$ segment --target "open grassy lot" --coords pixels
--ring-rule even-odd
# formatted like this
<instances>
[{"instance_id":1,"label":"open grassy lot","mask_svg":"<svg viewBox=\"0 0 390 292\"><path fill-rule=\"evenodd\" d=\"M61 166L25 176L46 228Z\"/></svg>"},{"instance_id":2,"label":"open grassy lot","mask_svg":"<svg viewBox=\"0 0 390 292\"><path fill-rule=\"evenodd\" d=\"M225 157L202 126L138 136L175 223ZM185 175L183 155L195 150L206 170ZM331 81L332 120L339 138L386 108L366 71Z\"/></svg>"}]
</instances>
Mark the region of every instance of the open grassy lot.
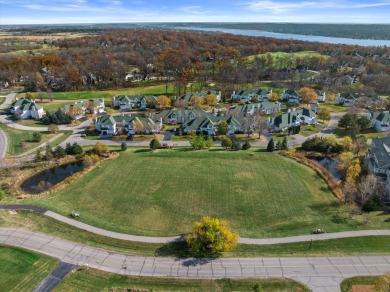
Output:
<instances>
[{"instance_id":1,"label":"open grassy lot","mask_svg":"<svg viewBox=\"0 0 390 292\"><path fill-rule=\"evenodd\" d=\"M57 260L46 256L31 252L16 248L13 248L5 246L0 246L0 291L13 291L17 292L22 291L31 291L54 269L58 262Z\"/></svg>"},{"instance_id":2,"label":"open grassy lot","mask_svg":"<svg viewBox=\"0 0 390 292\"><path fill-rule=\"evenodd\" d=\"M38 146L43 144L50 139L56 136L58 134L50 134L47 132L42 132L42 142L33 142L32 139L33 135L33 131L25 131L12 128L0 124L0 128L6 135L8 139L7 155L11 156L15 155L19 155ZM21 144L22 141L26 141L25 147L22 147Z\"/></svg>"},{"instance_id":3,"label":"open grassy lot","mask_svg":"<svg viewBox=\"0 0 390 292\"><path fill-rule=\"evenodd\" d=\"M81 214L80 220L93 225L112 230L131 234L168 236L187 232L194 221L205 215L215 216L228 221L234 230L244 237L268 237L307 234L313 229L319 227L324 228L327 232L356 229L360 226L356 221L349 220L345 210L332 195L324 182L310 169L284 157L264 152L256 152L254 156L250 156L245 152L233 152L216 149L212 151L185 151L181 148L177 150L159 150L152 153L145 149L136 150L132 149L122 153L116 160L106 162L71 185L47 197L29 199L24 202L44 206L54 211L67 215L75 210ZM388 216L385 215L374 220L372 225L366 228L381 228Z\"/></svg>"},{"instance_id":4,"label":"open grassy lot","mask_svg":"<svg viewBox=\"0 0 390 292\"><path fill-rule=\"evenodd\" d=\"M309 291L305 286L291 280L278 278L262 279L247 278L245 279L224 279L212 280L184 279L147 277L125 276L104 272L98 270L82 268L73 273L67 275L53 291L111 291L111 289L120 289L120 291L134 291L138 289L150 291L211 291L254 291L254 288L257 284L260 289L259 291Z\"/></svg>"},{"instance_id":5,"label":"open grassy lot","mask_svg":"<svg viewBox=\"0 0 390 292\"><path fill-rule=\"evenodd\" d=\"M178 242L170 244L158 244L127 241L114 239L98 235L79 229L73 227L40 214L29 211L18 210L16 214L11 214L6 210L0 210L0 227L9 227L28 228L29 230L39 232L95 247L125 253L148 256L169 256L185 258L189 256L188 252L184 243ZM389 236L369 236L363 237L316 241L312 243L310 249L310 242L269 245L248 245L240 244L234 251L222 254L221 257L269 257L282 256L286 257L309 256L336 256L359 255L378 255L390 253ZM370 213L370 219L380 216L379 212Z\"/></svg>"},{"instance_id":6,"label":"open grassy lot","mask_svg":"<svg viewBox=\"0 0 390 292\"><path fill-rule=\"evenodd\" d=\"M67 100L69 101L93 98L106 98L111 100L113 96L126 94L129 95L143 94L146 95L154 95L156 96L161 95L165 95L166 91L165 89L165 85L153 85L149 86L135 87L126 88L101 91L88 91L66 92L53 92L52 97L56 100ZM168 85L168 94L173 94L173 85ZM26 93L18 94L18 97L24 97ZM44 98L48 99L47 93L43 93Z\"/></svg>"},{"instance_id":7,"label":"open grassy lot","mask_svg":"<svg viewBox=\"0 0 390 292\"><path fill-rule=\"evenodd\" d=\"M379 277L375 276L359 276L357 277L349 278L344 280L341 284L341 291L343 292L360 291L364 291L362 290L353 290L353 286L361 285L368 286L375 285L376 282ZM363 290L366 291L371 291L369 290Z\"/></svg>"}]
</instances>

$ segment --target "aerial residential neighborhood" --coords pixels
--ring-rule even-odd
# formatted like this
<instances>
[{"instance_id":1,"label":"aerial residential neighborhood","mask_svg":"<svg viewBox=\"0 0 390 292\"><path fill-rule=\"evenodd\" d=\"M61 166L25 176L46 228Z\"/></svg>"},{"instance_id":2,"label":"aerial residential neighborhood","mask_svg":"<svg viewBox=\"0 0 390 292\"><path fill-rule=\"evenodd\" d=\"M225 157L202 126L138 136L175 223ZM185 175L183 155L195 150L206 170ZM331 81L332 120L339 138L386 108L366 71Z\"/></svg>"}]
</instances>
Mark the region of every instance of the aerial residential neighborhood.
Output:
<instances>
[{"instance_id":1,"label":"aerial residential neighborhood","mask_svg":"<svg viewBox=\"0 0 390 292\"><path fill-rule=\"evenodd\" d=\"M146 291L194 291L341 292L390 291L390 66L390 4L385 1L355 1L319 2L274 0L270 1L124 1L70 0L66 1L0 1L0 291Z\"/></svg>"}]
</instances>

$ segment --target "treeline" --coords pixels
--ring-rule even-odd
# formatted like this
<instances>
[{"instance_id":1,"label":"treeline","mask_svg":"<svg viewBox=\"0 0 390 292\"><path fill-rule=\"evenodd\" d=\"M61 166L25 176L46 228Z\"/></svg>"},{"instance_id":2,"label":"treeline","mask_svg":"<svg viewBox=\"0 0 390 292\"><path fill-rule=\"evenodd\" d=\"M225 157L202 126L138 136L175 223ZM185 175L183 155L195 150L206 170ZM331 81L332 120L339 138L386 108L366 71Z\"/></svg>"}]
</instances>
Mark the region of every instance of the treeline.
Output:
<instances>
[{"instance_id":1,"label":"treeline","mask_svg":"<svg viewBox=\"0 0 390 292\"><path fill-rule=\"evenodd\" d=\"M273 80L293 79L279 74L282 66L288 67L292 64L309 67L311 69L337 75L341 66L353 67L360 66L367 66L372 74L384 77L379 81L371 75L364 78L368 84L388 84L386 79L390 74L390 60L385 57L390 54L390 48L372 48L329 44L227 34L148 29L114 29L102 31L99 35L80 38L66 39L55 41L52 45L60 48L52 53L47 52L43 55L9 56L0 56L0 80L24 82L32 88L44 90L48 88L58 91L126 87L133 85L131 80L124 80L130 65L138 67L143 79L153 76L157 82L169 82L175 84L175 94L184 93L187 89L186 84L196 81L202 86L206 87L210 80L217 83L220 90L230 92L247 84L266 79ZM326 54L331 57L317 56L297 57L293 60L286 59L283 63L275 63L269 52L299 52L301 51L315 51Z\"/></svg>"}]
</instances>

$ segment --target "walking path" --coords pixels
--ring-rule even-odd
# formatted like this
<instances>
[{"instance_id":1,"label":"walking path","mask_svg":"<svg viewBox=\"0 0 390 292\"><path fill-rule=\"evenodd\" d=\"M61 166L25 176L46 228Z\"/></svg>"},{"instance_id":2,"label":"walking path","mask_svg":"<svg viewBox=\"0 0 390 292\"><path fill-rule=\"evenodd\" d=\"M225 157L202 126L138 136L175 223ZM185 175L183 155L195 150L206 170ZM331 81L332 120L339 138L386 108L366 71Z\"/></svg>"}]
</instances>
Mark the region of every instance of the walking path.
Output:
<instances>
[{"instance_id":1,"label":"walking path","mask_svg":"<svg viewBox=\"0 0 390 292\"><path fill-rule=\"evenodd\" d=\"M8 142L7 137L4 132L0 129L0 159L5 158Z\"/></svg>"},{"instance_id":2,"label":"walking path","mask_svg":"<svg viewBox=\"0 0 390 292\"><path fill-rule=\"evenodd\" d=\"M92 226L48 210L44 208L31 205L0 205L0 209L26 209L35 211L56 220L80 229L88 231L92 233L104 236L121 240L149 243L168 243L174 241L181 241L185 239L181 236L169 237L157 237L139 236L120 233L107 230ZM264 238L260 239L239 237L239 244L265 245L313 241L353 237L372 236L390 236L390 230L361 230L359 231L349 231L333 233L315 234L296 236L276 238Z\"/></svg>"},{"instance_id":3,"label":"walking path","mask_svg":"<svg viewBox=\"0 0 390 292\"><path fill-rule=\"evenodd\" d=\"M312 257L290 258L229 258L207 259L186 259L136 256L98 249L64 240L55 237L14 228L0 228L0 244L18 247L45 254L60 259L62 262L78 266L86 266L108 272L124 275L141 276L209 279L226 278L237 278L254 277L258 278L275 277L289 278L300 282L308 286L313 291L340 291L340 284L343 279L356 276L371 275L380 275L390 271L390 256L344 257Z\"/></svg>"}]
</instances>

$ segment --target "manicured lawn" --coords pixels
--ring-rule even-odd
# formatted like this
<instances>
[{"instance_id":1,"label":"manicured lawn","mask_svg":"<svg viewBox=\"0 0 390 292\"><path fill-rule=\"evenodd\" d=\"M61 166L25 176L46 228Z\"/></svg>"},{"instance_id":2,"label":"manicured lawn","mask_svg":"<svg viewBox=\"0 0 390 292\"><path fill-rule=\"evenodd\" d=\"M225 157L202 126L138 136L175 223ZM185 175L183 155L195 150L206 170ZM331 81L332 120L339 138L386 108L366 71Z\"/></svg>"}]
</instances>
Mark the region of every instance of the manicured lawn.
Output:
<instances>
[{"instance_id":1,"label":"manicured lawn","mask_svg":"<svg viewBox=\"0 0 390 292\"><path fill-rule=\"evenodd\" d=\"M242 236L255 238L307 234L313 229L320 227L330 232L344 230L357 229L357 223L348 219L348 215L329 191L325 182L316 175L314 171L296 162L277 155L264 152L256 152L254 156L249 156L247 152L222 151L218 148L210 151L159 150L151 153L145 149L138 150L130 149L123 153L115 160L106 162L71 185L47 197L28 199L23 202L44 206L54 211L67 215L74 210L81 213L80 220L93 225L116 231L133 234L161 236L176 235L187 232L194 221L205 215L214 216L228 221L233 229ZM376 226L380 227L388 216L379 218Z\"/></svg>"},{"instance_id":2,"label":"manicured lawn","mask_svg":"<svg viewBox=\"0 0 390 292\"><path fill-rule=\"evenodd\" d=\"M351 292L354 285L370 285L368 286L375 285L375 284L378 278L377 276L360 276L356 277L350 278L344 280L341 284L341 291L344 292ZM367 291L369 290L364 290Z\"/></svg>"},{"instance_id":3,"label":"manicured lawn","mask_svg":"<svg viewBox=\"0 0 390 292\"><path fill-rule=\"evenodd\" d=\"M321 103L320 106L322 108L327 108L331 111L330 112L340 113L338 112L347 112L348 108L348 107L338 105L334 105L336 104L329 102L325 102L327 103Z\"/></svg>"},{"instance_id":4,"label":"manicured lawn","mask_svg":"<svg viewBox=\"0 0 390 292\"><path fill-rule=\"evenodd\" d=\"M33 135L33 131L27 131L19 130L5 126L0 124L0 127L3 131L7 135L8 141L7 155L12 156L21 154L40 145L44 145L45 142L52 138L58 134L50 134L47 132L42 132L42 142L31 142ZM22 148L21 143L22 141L26 141L26 146Z\"/></svg>"},{"instance_id":5,"label":"manicured lawn","mask_svg":"<svg viewBox=\"0 0 390 292\"><path fill-rule=\"evenodd\" d=\"M43 255L20 249L4 246L0 246L0 291L31 291L54 269L58 262L57 260Z\"/></svg>"},{"instance_id":6,"label":"manicured lawn","mask_svg":"<svg viewBox=\"0 0 390 292\"><path fill-rule=\"evenodd\" d=\"M84 99L95 98L105 98L111 100L113 96L125 94L130 95L142 94L147 95L154 95L156 96L161 95L165 95L166 90L165 89L165 85L151 85L153 86L148 86L125 88L115 90L93 91L88 91L66 92L53 92L52 95L55 100L66 100L70 101L74 100L75 101ZM168 86L168 94L173 94L173 85ZM24 97L26 93L18 94L18 97ZM44 98L48 99L47 93L44 93Z\"/></svg>"},{"instance_id":7,"label":"manicured lawn","mask_svg":"<svg viewBox=\"0 0 390 292\"><path fill-rule=\"evenodd\" d=\"M30 119L21 119L23 120L18 120L16 121L17 123L25 126L34 127L47 127L47 125L43 124L40 120Z\"/></svg>"},{"instance_id":8,"label":"manicured lawn","mask_svg":"<svg viewBox=\"0 0 390 292\"><path fill-rule=\"evenodd\" d=\"M148 256L158 256L189 257L185 243L161 244L145 243L119 240L97 235L71 226L52 219L49 217L29 211L18 210L16 214L12 215L6 210L0 210L0 227L13 227L24 228L28 227L29 230L47 234L94 247L106 249L123 253ZM313 242L310 249L310 242L306 242L271 245L248 245L240 244L234 251L222 254L221 257L276 257L281 256L285 257L314 256L336 256L359 255L381 255L390 253L389 236L368 236L366 237L338 239ZM370 214L369 220L381 217L380 212L375 212ZM375 229L376 225L367 225L367 228ZM3 203L8 202L9 197L6 197Z\"/></svg>"},{"instance_id":9,"label":"manicured lawn","mask_svg":"<svg viewBox=\"0 0 390 292\"><path fill-rule=\"evenodd\" d=\"M171 137L171 141L189 141L194 137L190 135L181 135L183 136L176 135L172 135Z\"/></svg>"},{"instance_id":10,"label":"manicured lawn","mask_svg":"<svg viewBox=\"0 0 390 292\"><path fill-rule=\"evenodd\" d=\"M213 291L253 291L256 284L260 287L261 291L309 291L305 286L291 280L278 278L262 279L247 278L245 279L225 279L211 280L189 279L164 278L150 277L124 276L92 269L81 268L74 273L68 274L53 291L112 291L113 288L116 291L149 291Z\"/></svg>"}]
</instances>

